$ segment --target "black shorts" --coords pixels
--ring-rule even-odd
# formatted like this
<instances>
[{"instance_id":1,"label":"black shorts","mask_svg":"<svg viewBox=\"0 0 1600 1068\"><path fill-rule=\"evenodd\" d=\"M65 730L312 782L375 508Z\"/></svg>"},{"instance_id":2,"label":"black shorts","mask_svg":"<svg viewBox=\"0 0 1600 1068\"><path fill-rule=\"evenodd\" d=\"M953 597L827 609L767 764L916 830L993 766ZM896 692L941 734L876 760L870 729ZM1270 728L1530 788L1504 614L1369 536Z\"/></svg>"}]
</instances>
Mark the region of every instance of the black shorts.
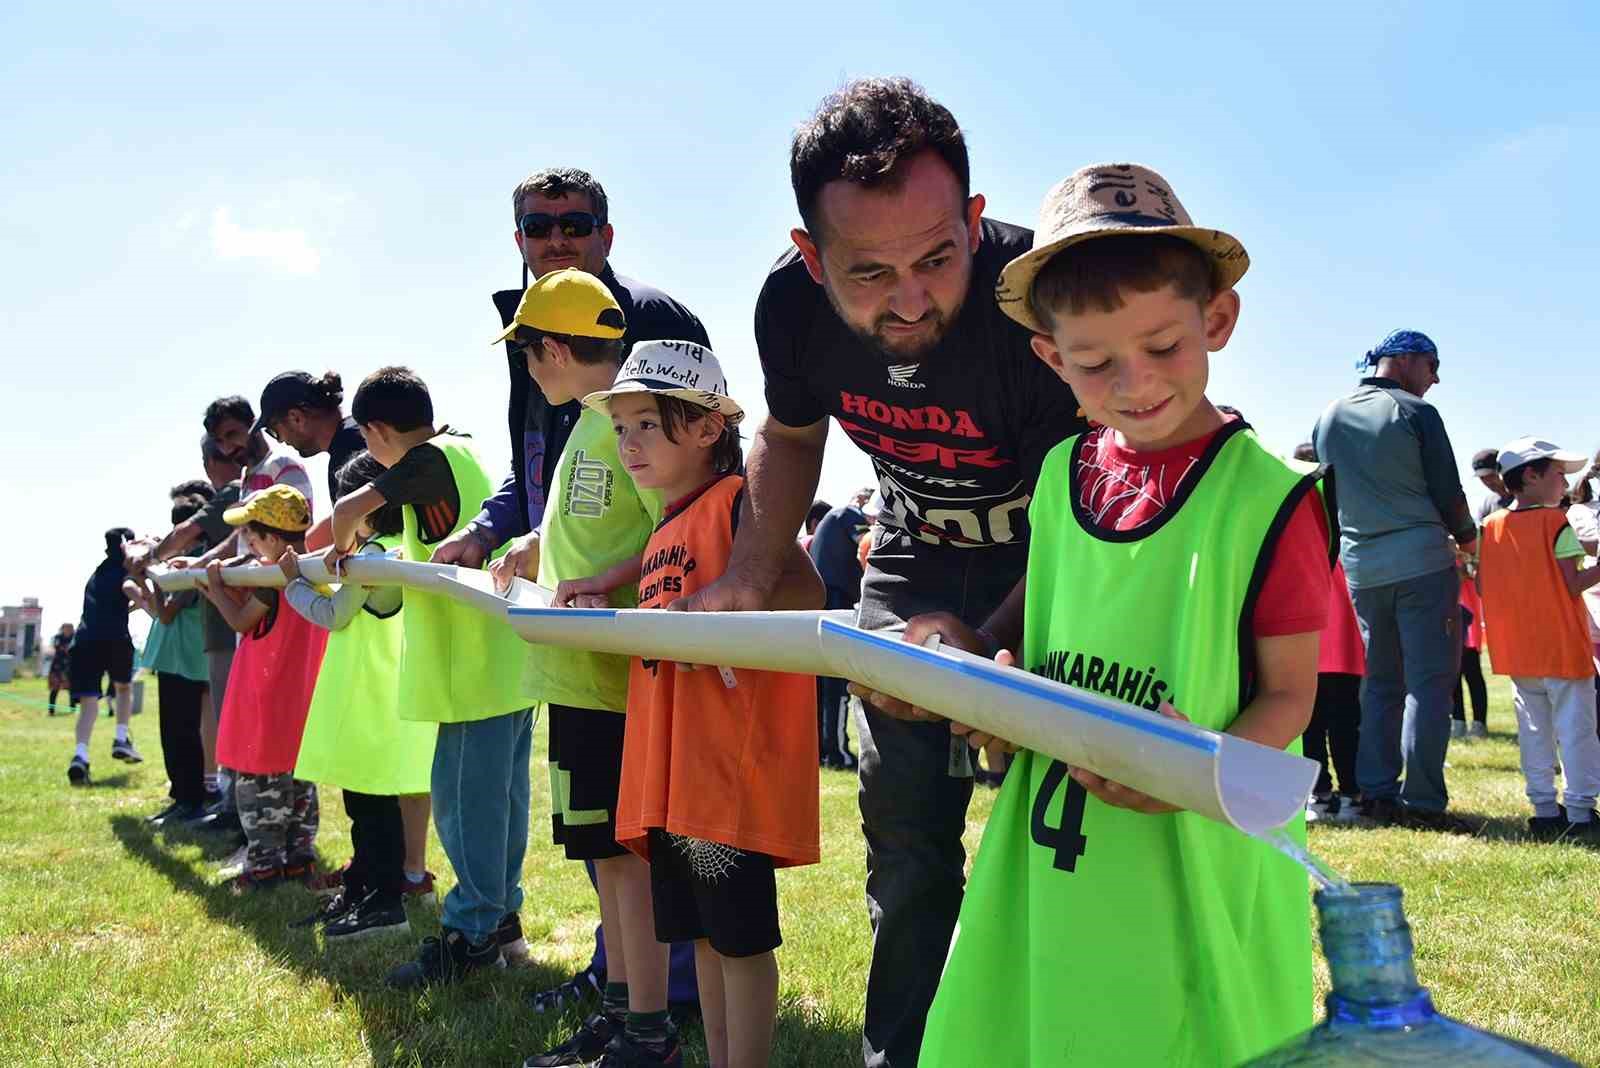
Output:
<instances>
[{"instance_id":1,"label":"black shorts","mask_svg":"<svg viewBox=\"0 0 1600 1068\"><path fill-rule=\"evenodd\" d=\"M563 846L568 860L603 860L625 855L628 851L616 842L616 811L621 775L626 715L610 711L550 705L548 714L553 833L554 844Z\"/></svg>"},{"instance_id":2,"label":"black shorts","mask_svg":"<svg viewBox=\"0 0 1600 1068\"><path fill-rule=\"evenodd\" d=\"M75 642L69 662L70 688L73 697L99 697L102 693L102 676L109 674L112 683L129 683L132 679L134 652L132 641L127 638L89 639Z\"/></svg>"},{"instance_id":3,"label":"black shorts","mask_svg":"<svg viewBox=\"0 0 1600 1068\"><path fill-rule=\"evenodd\" d=\"M682 837L655 828L649 832L651 883L657 942L674 943L706 939L715 951L725 957L750 957L773 950L781 944L774 865L770 856L712 842Z\"/></svg>"}]
</instances>

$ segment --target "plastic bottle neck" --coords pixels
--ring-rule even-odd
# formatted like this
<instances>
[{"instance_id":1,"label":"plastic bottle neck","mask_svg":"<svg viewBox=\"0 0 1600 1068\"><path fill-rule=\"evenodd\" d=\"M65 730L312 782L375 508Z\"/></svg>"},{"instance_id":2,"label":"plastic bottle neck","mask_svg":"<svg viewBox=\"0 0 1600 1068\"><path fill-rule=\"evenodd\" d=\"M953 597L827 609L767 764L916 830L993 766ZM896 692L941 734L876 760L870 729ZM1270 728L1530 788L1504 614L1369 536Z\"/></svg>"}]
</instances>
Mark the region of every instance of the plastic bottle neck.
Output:
<instances>
[{"instance_id":1,"label":"plastic bottle neck","mask_svg":"<svg viewBox=\"0 0 1600 1068\"><path fill-rule=\"evenodd\" d=\"M1404 914L1400 887L1389 884L1352 884L1348 889L1320 892L1316 895L1323 951L1330 968L1333 987L1326 1001L1330 1021L1387 1029L1419 1026L1437 1015L1427 991L1419 986L1415 974L1411 933Z\"/></svg>"}]
</instances>

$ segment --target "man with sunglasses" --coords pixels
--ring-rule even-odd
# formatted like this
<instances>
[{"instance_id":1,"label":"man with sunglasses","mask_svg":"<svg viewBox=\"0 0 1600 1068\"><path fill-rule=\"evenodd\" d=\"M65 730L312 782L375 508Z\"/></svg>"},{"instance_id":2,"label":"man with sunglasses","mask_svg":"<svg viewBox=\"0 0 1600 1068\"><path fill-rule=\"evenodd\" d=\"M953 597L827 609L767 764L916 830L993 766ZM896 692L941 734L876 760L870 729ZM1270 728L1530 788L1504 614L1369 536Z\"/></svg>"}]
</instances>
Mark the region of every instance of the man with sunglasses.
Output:
<instances>
[{"instance_id":1,"label":"man with sunglasses","mask_svg":"<svg viewBox=\"0 0 1600 1068\"><path fill-rule=\"evenodd\" d=\"M1460 482L1452 446L1437 410L1421 399L1439 380L1439 353L1433 341L1418 331L1393 331L1360 362L1373 369L1353 393L1332 403L1321 416L1311 436L1317 459L1335 470L1341 542L1340 555L1366 646L1366 674L1362 684L1357 776L1367 821L1455 831L1471 829L1447 812L1448 796L1443 772L1461 651L1457 552L1471 552L1478 532Z\"/></svg>"},{"instance_id":2,"label":"man with sunglasses","mask_svg":"<svg viewBox=\"0 0 1600 1068\"><path fill-rule=\"evenodd\" d=\"M522 259L523 287L495 292L492 297L503 326L509 327L529 281L559 269L576 268L599 278L616 300L625 317L624 354L636 343L651 340L687 340L711 348L704 326L692 312L661 290L616 273L608 261L614 238L605 190L591 174L574 167L540 169L518 184L513 194L514 237ZM550 405L527 372L521 343L508 339L506 350L510 388L508 412L513 470L475 518L461 532L439 544L432 561L479 567L507 540L538 529L556 464L582 409L578 402ZM596 951L589 967L559 987L533 996L538 1011L558 1011L563 1004L598 992L606 972L603 935L597 926ZM697 1004L692 945L673 948L669 998L673 1004Z\"/></svg>"}]
</instances>

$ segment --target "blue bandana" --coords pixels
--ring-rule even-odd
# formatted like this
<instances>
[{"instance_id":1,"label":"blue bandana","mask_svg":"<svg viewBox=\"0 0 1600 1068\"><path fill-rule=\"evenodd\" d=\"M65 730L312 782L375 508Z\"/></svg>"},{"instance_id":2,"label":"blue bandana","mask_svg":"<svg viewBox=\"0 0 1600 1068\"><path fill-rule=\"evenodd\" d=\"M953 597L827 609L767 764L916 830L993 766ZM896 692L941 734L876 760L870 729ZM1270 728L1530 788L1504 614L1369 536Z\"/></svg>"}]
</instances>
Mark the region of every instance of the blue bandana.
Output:
<instances>
[{"instance_id":1,"label":"blue bandana","mask_svg":"<svg viewBox=\"0 0 1600 1068\"><path fill-rule=\"evenodd\" d=\"M1418 331L1408 330L1396 330L1387 335L1375 348L1367 352L1358 366L1372 366L1377 364L1381 358L1416 354L1436 356L1438 351L1434 342L1426 335Z\"/></svg>"}]
</instances>

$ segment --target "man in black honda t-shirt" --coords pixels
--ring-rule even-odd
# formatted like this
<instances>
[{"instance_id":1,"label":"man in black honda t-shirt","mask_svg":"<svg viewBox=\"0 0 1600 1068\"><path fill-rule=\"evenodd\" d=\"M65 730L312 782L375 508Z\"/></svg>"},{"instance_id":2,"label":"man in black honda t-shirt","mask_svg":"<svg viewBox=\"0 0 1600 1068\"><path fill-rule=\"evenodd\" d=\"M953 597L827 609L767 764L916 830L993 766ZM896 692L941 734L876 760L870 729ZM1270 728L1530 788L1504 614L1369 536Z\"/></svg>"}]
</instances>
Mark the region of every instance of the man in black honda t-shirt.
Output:
<instances>
[{"instance_id":1,"label":"man in black honda t-shirt","mask_svg":"<svg viewBox=\"0 0 1600 1068\"><path fill-rule=\"evenodd\" d=\"M946 610L976 624L1003 599L1026 569L1028 501L1045 453L1080 423L1072 393L1031 353L1028 332L1000 313L992 294L1001 266L1032 246L1029 230L982 218L984 199L970 194L967 154L960 129L949 112L907 80L855 81L827 99L792 142L791 176L805 228L791 232L796 248L778 261L757 299L756 332L770 415L754 437L748 467L748 505L724 579L674 606L700 610L765 609L780 567L815 491L831 415L875 464L883 498L882 533L868 559L858 619L865 629L898 630L914 614ZM867 897L875 934L867 993L864 1054L868 1065L913 1065L960 905L965 857L961 839L972 788L970 754L944 723L917 721L896 701L867 707L860 740L861 807L868 851Z\"/></svg>"}]
</instances>

